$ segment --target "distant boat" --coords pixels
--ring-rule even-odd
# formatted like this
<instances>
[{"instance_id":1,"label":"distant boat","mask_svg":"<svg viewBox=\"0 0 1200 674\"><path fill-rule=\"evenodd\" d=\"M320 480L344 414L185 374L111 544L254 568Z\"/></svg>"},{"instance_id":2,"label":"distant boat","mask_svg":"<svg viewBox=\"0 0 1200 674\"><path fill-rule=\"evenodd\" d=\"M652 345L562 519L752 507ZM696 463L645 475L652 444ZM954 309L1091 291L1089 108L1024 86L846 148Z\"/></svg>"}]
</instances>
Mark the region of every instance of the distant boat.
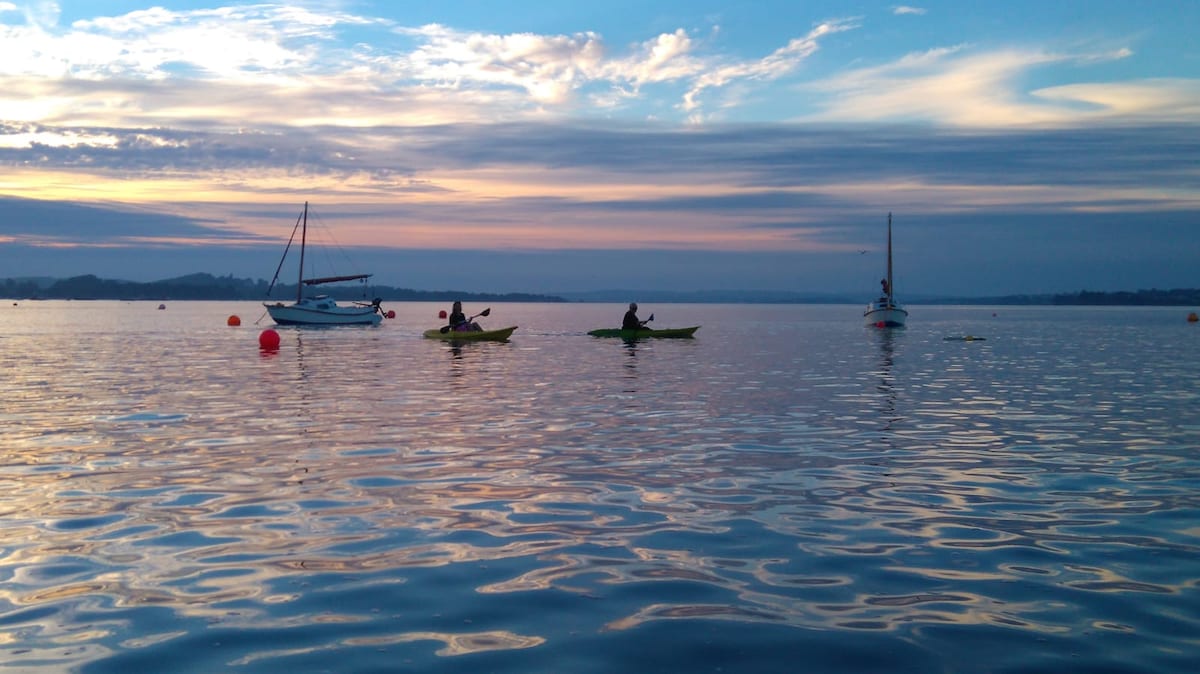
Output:
<instances>
[{"instance_id":1,"label":"distant boat","mask_svg":"<svg viewBox=\"0 0 1200 674\"><path fill-rule=\"evenodd\" d=\"M888 216L887 239L887 261L886 278L881 281L882 289L880 297L876 300L868 304L864 316L866 325L880 328L893 327L905 327L908 313L900 304L895 301L894 293L892 259L891 220L891 212Z\"/></svg>"},{"instance_id":2,"label":"distant boat","mask_svg":"<svg viewBox=\"0 0 1200 674\"><path fill-rule=\"evenodd\" d=\"M291 304L263 302L273 321L281 325L303 325L322 326L345 325L376 325L382 321L381 299L377 298L370 303L356 303L352 306L339 306L333 298L326 295L304 296L304 288L331 283L368 279L372 274L358 274L304 279L303 275L305 254L307 246L307 228L308 202L305 202L303 212L290 238L274 277L268 289L268 295L274 286L294 239L297 228L301 233L296 300Z\"/></svg>"}]
</instances>

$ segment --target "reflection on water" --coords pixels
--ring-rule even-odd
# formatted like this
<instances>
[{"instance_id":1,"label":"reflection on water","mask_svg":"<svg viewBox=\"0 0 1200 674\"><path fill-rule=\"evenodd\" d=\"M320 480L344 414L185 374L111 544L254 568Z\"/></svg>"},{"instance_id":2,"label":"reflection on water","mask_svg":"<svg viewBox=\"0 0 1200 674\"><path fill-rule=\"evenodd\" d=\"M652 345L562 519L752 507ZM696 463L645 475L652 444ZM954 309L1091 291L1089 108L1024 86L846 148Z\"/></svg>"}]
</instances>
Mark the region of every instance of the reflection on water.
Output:
<instances>
[{"instance_id":1,"label":"reflection on water","mask_svg":"<svg viewBox=\"0 0 1200 674\"><path fill-rule=\"evenodd\" d=\"M880 358L878 372L879 381L877 388L883 397L883 403L880 417L883 422L882 430L886 432L891 430L893 423L899 421L897 417L896 396L896 384L894 377L893 370L897 336L899 332L897 329L881 329L875 331L880 347Z\"/></svg>"},{"instance_id":2,"label":"reflection on water","mask_svg":"<svg viewBox=\"0 0 1200 674\"><path fill-rule=\"evenodd\" d=\"M377 329L283 330L279 352L260 358L252 333L140 312L139 303L44 303L45 321L2 324L0 357L7 392L0 474L0 671L145 671L170 658L173 671L391 671L395 670L778 671L800 655L810 671L1042 671L1053 669L1190 672L1197 646L1200 569L1197 361L1177 357L1196 335L1145 312L1105 313L1103 329L1079 330L1078 313L1027 313L974 326L991 312L930 308L904 331L865 330L836 307L666 307L683 324L705 323L696 339L625 343L582 335L613 307L522 305L502 308L523 333L507 343L450 344L420 338L422 304ZM125 319L97 326L98 316L62 316L68 310L119 312ZM944 342L943 335L986 332L987 342ZM223 327L226 307L195 302Z\"/></svg>"},{"instance_id":3,"label":"reflection on water","mask_svg":"<svg viewBox=\"0 0 1200 674\"><path fill-rule=\"evenodd\" d=\"M624 389L624 393L636 393L637 367L637 356L638 340L633 339L629 340L622 340L624 349L628 357L624 362L625 374L627 381L628 388Z\"/></svg>"}]
</instances>

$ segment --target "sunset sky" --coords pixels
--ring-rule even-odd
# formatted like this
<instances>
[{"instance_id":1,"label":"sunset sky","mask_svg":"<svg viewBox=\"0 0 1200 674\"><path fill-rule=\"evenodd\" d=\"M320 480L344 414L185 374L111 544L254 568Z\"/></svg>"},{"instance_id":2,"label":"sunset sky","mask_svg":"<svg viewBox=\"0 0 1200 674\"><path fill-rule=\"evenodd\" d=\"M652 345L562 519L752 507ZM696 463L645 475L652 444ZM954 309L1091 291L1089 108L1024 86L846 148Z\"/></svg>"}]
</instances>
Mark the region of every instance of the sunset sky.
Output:
<instances>
[{"instance_id":1,"label":"sunset sky","mask_svg":"<svg viewBox=\"0 0 1200 674\"><path fill-rule=\"evenodd\" d=\"M893 213L897 293L976 295L1200 286L1200 2L1038 1L917 3L774 0L368 2L349 0L246 4L166 0L162 2L0 2L0 277L95 275L146 282L196 272L270 279L304 202L341 247L337 273L372 272L381 284L422 289L559 292L599 289L739 289L874 294L883 270L886 216Z\"/></svg>"}]
</instances>

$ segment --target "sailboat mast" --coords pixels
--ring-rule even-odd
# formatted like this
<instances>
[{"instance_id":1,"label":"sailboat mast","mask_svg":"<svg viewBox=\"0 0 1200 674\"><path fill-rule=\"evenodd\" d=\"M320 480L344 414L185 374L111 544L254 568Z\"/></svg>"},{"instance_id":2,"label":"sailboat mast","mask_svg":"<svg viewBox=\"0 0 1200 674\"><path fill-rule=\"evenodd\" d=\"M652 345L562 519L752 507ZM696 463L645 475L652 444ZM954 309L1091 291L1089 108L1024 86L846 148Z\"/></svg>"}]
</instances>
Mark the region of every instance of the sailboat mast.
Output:
<instances>
[{"instance_id":1,"label":"sailboat mast","mask_svg":"<svg viewBox=\"0 0 1200 674\"><path fill-rule=\"evenodd\" d=\"M304 260L306 247L307 220L308 202L306 201L304 205L302 233L297 286L297 295L296 302L298 303L302 300L303 277ZM889 271L890 269L890 242L889 244ZM890 228L889 230L889 243L890 241ZM889 228L890 226L890 214L889 216ZM889 280L890 278L890 270L889 272Z\"/></svg>"},{"instance_id":2,"label":"sailboat mast","mask_svg":"<svg viewBox=\"0 0 1200 674\"><path fill-rule=\"evenodd\" d=\"M892 262L892 250L891 223L892 215L889 211L888 218L887 249L887 276L888 296L889 304L891 304L894 296Z\"/></svg>"}]
</instances>

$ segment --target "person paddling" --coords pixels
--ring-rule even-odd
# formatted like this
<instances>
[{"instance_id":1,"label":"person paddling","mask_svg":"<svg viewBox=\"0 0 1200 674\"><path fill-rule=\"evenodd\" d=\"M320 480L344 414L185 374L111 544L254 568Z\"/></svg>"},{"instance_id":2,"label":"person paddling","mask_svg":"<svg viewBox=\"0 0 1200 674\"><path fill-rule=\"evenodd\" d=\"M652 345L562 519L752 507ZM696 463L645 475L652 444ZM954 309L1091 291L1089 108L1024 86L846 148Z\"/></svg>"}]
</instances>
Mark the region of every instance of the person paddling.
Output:
<instances>
[{"instance_id":1,"label":"person paddling","mask_svg":"<svg viewBox=\"0 0 1200 674\"><path fill-rule=\"evenodd\" d=\"M645 329L645 325L646 321L639 320L637 314L638 305L630 302L628 311L624 315L622 326L622 330L638 330Z\"/></svg>"},{"instance_id":2,"label":"person paddling","mask_svg":"<svg viewBox=\"0 0 1200 674\"><path fill-rule=\"evenodd\" d=\"M470 322L463 311L461 301L454 301L448 321L451 329L457 331L477 331L481 330L480 326L474 322Z\"/></svg>"}]
</instances>

